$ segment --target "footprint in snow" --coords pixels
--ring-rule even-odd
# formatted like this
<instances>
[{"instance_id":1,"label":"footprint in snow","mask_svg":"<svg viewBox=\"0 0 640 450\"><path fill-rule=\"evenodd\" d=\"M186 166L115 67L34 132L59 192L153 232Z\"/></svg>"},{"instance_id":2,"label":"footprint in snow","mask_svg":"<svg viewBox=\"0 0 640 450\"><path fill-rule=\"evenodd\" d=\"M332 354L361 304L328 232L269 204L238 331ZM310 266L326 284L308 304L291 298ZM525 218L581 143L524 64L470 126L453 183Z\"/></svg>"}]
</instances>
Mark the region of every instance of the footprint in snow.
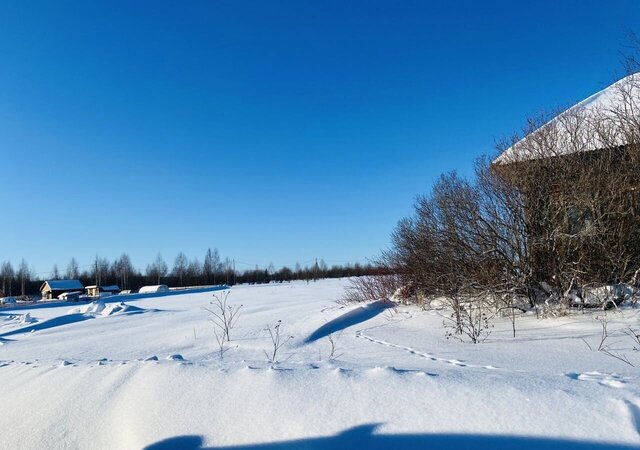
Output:
<instances>
[{"instance_id":1,"label":"footprint in snow","mask_svg":"<svg viewBox=\"0 0 640 450\"><path fill-rule=\"evenodd\" d=\"M564 374L568 377L574 380L581 381L585 381L596 382L601 385L619 389L626 387L626 383L620 375L615 374L607 374L594 371L593 372L575 373L570 373Z\"/></svg>"},{"instance_id":2,"label":"footprint in snow","mask_svg":"<svg viewBox=\"0 0 640 450\"><path fill-rule=\"evenodd\" d=\"M166 357L167 360L180 361L185 361L184 357L182 355L178 354L174 354Z\"/></svg>"},{"instance_id":3,"label":"footprint in snow","mask_svg":"<svg viewBox=\"0 0 640 450\"><path fill-rule=\"evenodd\" d=\"M158 357L154 355L152 356L150 356L144 359L144 361L158 361ZM166 358L168 359L171 357Z\"/></svg>"}]
</instances>

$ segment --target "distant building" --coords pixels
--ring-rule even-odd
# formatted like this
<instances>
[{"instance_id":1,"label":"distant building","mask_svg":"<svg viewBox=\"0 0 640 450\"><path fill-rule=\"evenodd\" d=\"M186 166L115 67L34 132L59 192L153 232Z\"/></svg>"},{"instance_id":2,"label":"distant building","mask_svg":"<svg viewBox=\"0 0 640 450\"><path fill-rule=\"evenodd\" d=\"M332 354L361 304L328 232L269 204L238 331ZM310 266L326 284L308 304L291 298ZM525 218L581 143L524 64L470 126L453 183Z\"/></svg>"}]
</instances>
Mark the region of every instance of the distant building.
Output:
<instances>
[{"instance_id":1,"label":"distant building","mask_svg":"<svg viewBox=\"0 0 640 450\"><path fill-rule=\"evenodd\" d=\"M68 292L84 291L84 287L79 280L50 280L43 283L40 289L43 299L57 299L60 294Z\"/></svg>"},{"instance_id":2,"label":"distant building","mask_svg":"<svg viewBox=\"0 0 640 450\"><path fill-rule=\"evenodd\" d=\"M87 295L94 297L113 295L119 294L121 290L117 285L103 286L91 285L93 286L87 286L86 289Z\"/></svg>"},{"instance_id":3,"label":"distant building","mask_svg":"<svg viewBox=\"0 0 640 450\"><path fill-rule=\"evenodd\" d=\"M152 286L144 286L139 289L139 293L152 293L165 292L169 291L169 288L165 285L154 285Z\"/></svg>"},{"instance_id":4,"label":"distant building","mask_svg":"<svg viewBox=\"0 0 640 450\"><path fill-rule=\"evenodd\" d=\"M66 292L59 295L58 298L59 300L68 301L79 301L81 296L83 295L83 292L79 291L73 291L71 292Z\"/></svg>"}]
</instances>

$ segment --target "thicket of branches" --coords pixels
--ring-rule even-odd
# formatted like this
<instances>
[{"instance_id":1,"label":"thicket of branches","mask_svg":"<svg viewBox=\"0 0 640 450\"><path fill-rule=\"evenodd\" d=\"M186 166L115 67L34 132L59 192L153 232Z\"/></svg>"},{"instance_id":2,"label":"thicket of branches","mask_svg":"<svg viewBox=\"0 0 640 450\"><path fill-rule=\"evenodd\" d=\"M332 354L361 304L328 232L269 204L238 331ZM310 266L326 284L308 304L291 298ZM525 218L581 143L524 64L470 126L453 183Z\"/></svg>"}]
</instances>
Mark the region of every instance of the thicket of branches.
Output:
<instances>
[{"instance_id":1,"label":"thicket of branches","mask_svg":"<svg viewBox=\"0 0 640 450\"><path fill-rule=\"evenodd\" d=\"M393 233L391 249L382 255L383 263L401 278L404 297L415 300L439 297L445 298L454 311L453 319L459 332L464 328L465 315L474 314L470 305L482 304L495 313L505 311L512 313L523 304L535 305L539 301L562 302L566 300L565 292L573 285L582 287L631 281L640 266L640 108L640 73L625 78L613 87L615 100L596 108L580 105L559 115L542 116L528 121L523 133L526 138L516 136L498 145L498 151L504 155L494 161L485 157L476 161L474 179L464 179L453 172L441 176L430 193L417 199L414 214L401 220ZM477 314L487 314L481 308Z\"/></svg>"}]
</instances>

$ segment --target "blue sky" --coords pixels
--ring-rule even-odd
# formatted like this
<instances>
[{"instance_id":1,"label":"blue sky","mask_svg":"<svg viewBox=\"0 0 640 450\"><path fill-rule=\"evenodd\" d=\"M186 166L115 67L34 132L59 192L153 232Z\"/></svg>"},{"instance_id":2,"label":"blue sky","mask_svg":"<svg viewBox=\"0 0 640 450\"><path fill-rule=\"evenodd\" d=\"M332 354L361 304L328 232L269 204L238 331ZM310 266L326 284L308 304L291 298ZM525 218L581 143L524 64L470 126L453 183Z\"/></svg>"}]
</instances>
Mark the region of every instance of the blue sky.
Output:
<instances>
[{"instance_id":1,"label":"blue sky","mask_svg":"<svg viewBox=\"0 0 640 450\"><path fill-rule=\"evenodd\" d=\"M73 255L84 266L97 254L111 259L126 251L141 269L160 251L170 263L179 251L201 260L207 247L217 247L221 253L244 263L291 265L317 257L332 262L364 261L386 246L395 223L410 212L415 195L426 192L440 173L454 169L468 175L475 156L493 151L494 140L519 130L526 116L580 100L614 81L629 30L640 34L640 1L458 2L231 1L179 2L146 1L45 2L3 1L0 5L0 193L0 259L18 262L23 256L37 272L49 271L55 261L63 268Z\"/></svg>"}]
</instances>

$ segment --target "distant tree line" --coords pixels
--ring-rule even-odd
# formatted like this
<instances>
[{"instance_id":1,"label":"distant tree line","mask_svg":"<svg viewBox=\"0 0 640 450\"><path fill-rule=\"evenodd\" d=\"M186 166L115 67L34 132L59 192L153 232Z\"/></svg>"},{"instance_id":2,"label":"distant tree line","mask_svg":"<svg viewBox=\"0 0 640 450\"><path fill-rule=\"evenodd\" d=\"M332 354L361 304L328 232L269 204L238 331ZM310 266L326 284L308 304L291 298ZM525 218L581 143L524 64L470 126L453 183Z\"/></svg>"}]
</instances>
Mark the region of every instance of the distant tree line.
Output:
<instances>
[{"instance_id":1,"label":"distant tree line","mask_svg":"<svg viewBox=\"0 0 640 450\"><path fill-rule=\"evenodd\" d=\"M160 253L143 271L133 266L130 257L125 253L111 262L108 258L97 256L90 265L81 267L76 259L72 258L62 270L56 263L50 272L40 274L35 272L23 258L16 268L9 260L0 264L0 289L6 296L37 295L41 285L45 280L66 279L79 279L85 286L94 285L117 285L124 290L136 290L145 285L165 284L174 287L199 286L225 284L229 285L247 283L253 284L289 282L295 280L303 280L310 281L320 279L372 275L379 273L378 266L371 264L336 265L328 266L324 260L317 260L303 266L297 262L293 268L285 266L277 268L271 263L267 268L256 266L252 269L236 270L233 259L221 257L217 249L208 248L202 261L197 258L189 259L183 251L176 255L171 268Z\"/></svg>"}]
</instances>

